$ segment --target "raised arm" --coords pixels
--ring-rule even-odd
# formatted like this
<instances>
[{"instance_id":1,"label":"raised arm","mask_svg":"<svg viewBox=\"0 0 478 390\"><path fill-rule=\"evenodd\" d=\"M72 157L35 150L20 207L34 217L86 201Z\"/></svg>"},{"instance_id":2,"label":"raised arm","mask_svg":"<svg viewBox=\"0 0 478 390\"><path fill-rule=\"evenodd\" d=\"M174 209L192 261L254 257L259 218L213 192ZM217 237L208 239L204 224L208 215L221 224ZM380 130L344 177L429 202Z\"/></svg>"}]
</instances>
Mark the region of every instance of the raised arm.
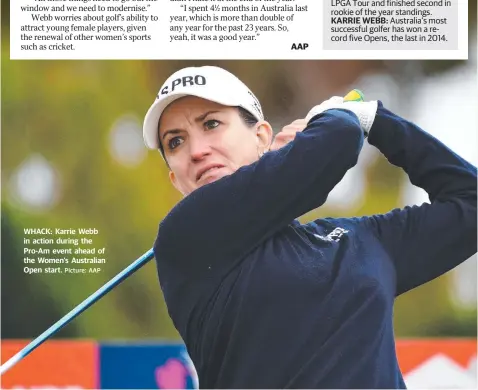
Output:
<instances>
[{"instance_id":1,"label":"raised arm","mask_svg":"<svg viewBox=\"0 0 478 390\"><path fill-rule=\"evenodd\" d=\"M422 188L428 193L431 204L426 203L422 205L397 209L383 215L374 216L365 220L375 232L385 248L391 255L394 261L397 273L397 295L429 281L452 269L477 252L477 172L476 168L456 154L439 141L414 124L399 117L389 111L379 102L376 118L369 135L369 143L377 147L392 164L402 168L408 175L412 184Z\"/></svg>"},{"instance_id":2,"label":"raised arm","mask_svg":"<svg viewBox=\"0 0 478 390\"><path fill-rule=\"evenodd\" d=\"M232 266L247 253L264 240L293 221L297 217L323 204L329 193L351 167L356 164L363 142L363 133L356 115L349 111L335 109L315 116L310 121L307 128L296 136L293 142L278 150L267 153L255 163L241 168L233 174L198 189L177 204L160 225L155 246L155 253L160 273L162 265L180 270L183 275L197 275L204 272L222 271Z\"/></svg>"}]
</instances>

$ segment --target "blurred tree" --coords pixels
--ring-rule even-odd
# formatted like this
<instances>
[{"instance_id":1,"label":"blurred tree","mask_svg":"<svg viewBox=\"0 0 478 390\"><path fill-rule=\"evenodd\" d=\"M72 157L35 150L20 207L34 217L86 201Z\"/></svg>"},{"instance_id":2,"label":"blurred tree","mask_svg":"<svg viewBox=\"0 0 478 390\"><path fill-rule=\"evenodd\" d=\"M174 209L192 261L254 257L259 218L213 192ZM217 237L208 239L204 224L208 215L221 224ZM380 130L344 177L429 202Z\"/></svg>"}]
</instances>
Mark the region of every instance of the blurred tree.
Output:
<instances>
[{"instance_id":1,"label":"blurred tree","mask_svg":"<svg viewBox=\"0 0 478 390\"><path fill-rule=\"evenodd\" d=\"M71 309L152 246L159 222L180 197L170 185L166 168L157 153L150 153L141 166L126 167L112 158L110 151L110 132L115 122L127 113L137 120L139 127L146 108L155 97L147 91L148 81L143 62L32 61L16 62L6 60L8 54L2 58L3 74L9 74L3 79L2 136L2 182L7 183L18 166L33 153L42 155L55 169L59 178L58 203L52 211L25 210L26 217L20 222L22 227L56 227L65 228L94 227L101 232L95 239L95 247L105 247L107 262L102 273L84 277L77 275L33 275L27 280L20 281L27 292L29 283L42 283L48 286L63 312ZM83 314L77 319L79 336L104 338L155 337L178 338L177 334L167 314L154 265L149 264ZM10 186L2 186L3 195L11 200ZM131 75L137 76L134 82L120 81ZM8 48L3 47L4 54L8 53Z\"/></svg>"}]
</instances>

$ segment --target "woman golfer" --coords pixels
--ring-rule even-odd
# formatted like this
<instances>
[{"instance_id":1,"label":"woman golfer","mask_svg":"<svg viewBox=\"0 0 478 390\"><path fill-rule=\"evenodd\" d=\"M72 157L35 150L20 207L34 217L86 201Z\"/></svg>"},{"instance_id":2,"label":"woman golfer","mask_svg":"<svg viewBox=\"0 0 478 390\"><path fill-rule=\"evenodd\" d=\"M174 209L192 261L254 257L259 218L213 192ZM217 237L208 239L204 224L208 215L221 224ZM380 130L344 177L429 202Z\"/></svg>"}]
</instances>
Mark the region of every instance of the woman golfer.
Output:
<instances>
[{"instance_id":1,"label":"woman golfer","mask_svg":"<svg viewBox=\"0 0 478 390\"><path fill-rule=\"evenodd\" d=\"M176 72L166 81L145 118L144 137L148 147L160 150L170 170L171 183L185 196L161 222L154 248L160 282L171 318L185 343L198 373L201 388L406 388L396 358L392 317L395 297L442 275L477 252L476 206L477 170L426 132L384 108L381 102L347 102L335 97L312 109L305 119L305 129L296 123L285 129L273 140L272 126L264 120L260 104L250 90L231 73L216 67L189 67ZM413 184L427 190L432 204L393 210L386 214L352 218L324 218L302 225L296 218L322 205L333 188L355 164L367 134L370 144L378 148L392 164L403 168Z\"/></svg>"}]
</instances>

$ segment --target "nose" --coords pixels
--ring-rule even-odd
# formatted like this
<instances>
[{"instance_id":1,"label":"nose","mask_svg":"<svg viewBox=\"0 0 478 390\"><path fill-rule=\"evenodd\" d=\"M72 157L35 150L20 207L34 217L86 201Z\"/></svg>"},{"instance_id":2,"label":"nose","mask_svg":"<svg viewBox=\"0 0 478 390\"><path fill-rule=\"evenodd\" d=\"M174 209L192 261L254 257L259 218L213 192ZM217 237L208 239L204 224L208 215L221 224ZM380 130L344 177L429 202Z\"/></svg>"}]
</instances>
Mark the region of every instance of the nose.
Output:
<instances>
[{"instance_id":1,"label":"nose","mask_svg":"<svg viewBox=\"0 0 478 390\"><path fill-rule=\"evenodd\" d=\"M200 135L196 135L195 137L191 137L189 142L191 161L199 161L211 154L211 148L206 138Z\"/></svg>"}]
</instances>

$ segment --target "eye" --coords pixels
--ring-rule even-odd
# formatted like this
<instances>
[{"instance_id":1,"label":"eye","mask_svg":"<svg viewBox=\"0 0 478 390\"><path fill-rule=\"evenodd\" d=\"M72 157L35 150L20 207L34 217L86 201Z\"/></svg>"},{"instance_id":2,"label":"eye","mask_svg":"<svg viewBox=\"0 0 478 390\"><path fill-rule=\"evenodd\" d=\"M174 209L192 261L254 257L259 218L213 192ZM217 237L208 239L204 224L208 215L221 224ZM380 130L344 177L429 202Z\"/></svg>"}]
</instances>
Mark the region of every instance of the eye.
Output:
<instances>
[{"instance_id":1,"label":"eye","mask_svg":"<svg viewBox=\"0 0 478 390\"><path fill-rule=\"evenodd\" d=\"M213 129L219 126L221 122L218 121L214 119L211 119L204 122L204 124L205 128L209 130L212 129Z\"/></svg>"},{"instance_id":2,"label":"eye","mask_svg":"<svg viewBox=\"0 0 478 390\"><path fill-rule=\"evenodd\" d=\"M172 137L168 142L168 147L171 151L172 150L178 147L183 141L184 140L180 137Z\"/></svg>"}]
</instances>

